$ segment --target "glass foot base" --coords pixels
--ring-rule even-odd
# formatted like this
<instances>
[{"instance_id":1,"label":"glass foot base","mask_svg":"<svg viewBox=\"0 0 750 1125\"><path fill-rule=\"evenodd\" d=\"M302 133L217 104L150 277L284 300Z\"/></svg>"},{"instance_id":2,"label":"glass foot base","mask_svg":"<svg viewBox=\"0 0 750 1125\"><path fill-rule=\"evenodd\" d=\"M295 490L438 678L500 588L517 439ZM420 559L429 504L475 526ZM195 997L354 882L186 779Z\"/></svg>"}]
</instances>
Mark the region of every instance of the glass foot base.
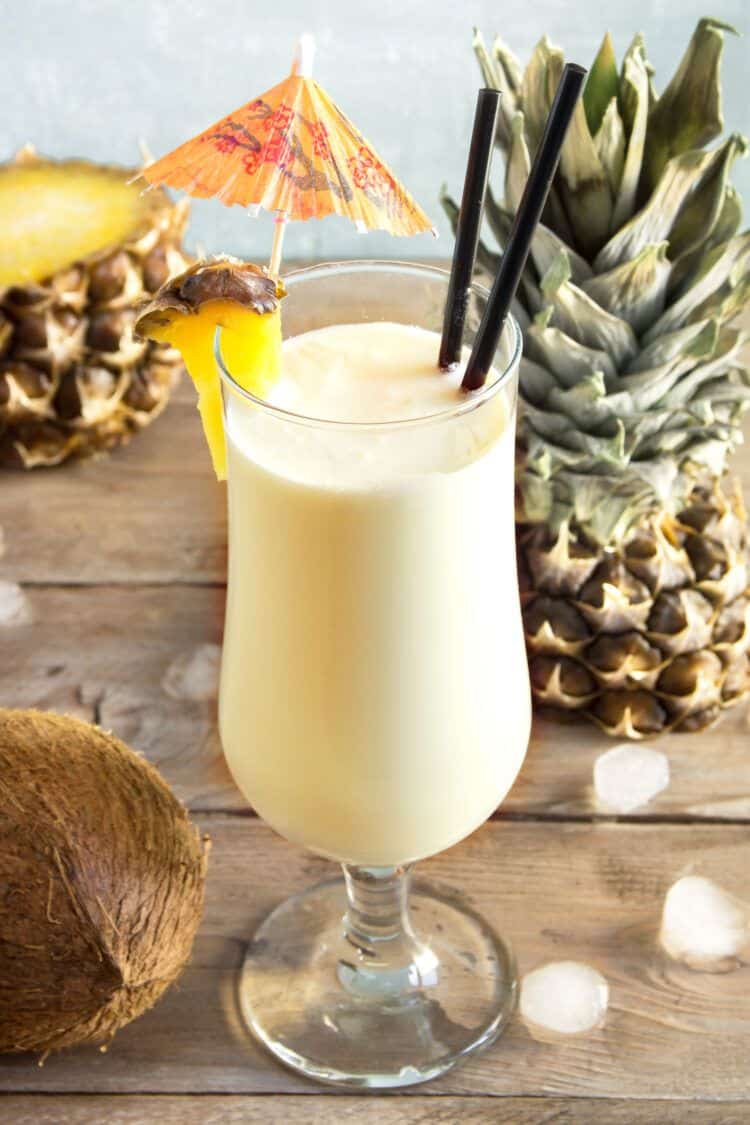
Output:
<instances>
[{"instance_id":1,"label":"glass foot base","mask_svg":"<svg viewBox=\"0 0 750 1125\"><path fill-rule=\"evenodd\" d=\"M455 896L415 881L409 895L409 925L398 934L363 942L347 923L347 901L344 880L332 880L286 900L262 923L249 946L239 982L240 1009L249 1028L282 1063L318 1081L356 1088L385 1088L412 1085L440 1075L472 1053L492 1043L503 1030L515 1006L517 988L512 953L484 921Z\"/></svg>"}]
</instances>

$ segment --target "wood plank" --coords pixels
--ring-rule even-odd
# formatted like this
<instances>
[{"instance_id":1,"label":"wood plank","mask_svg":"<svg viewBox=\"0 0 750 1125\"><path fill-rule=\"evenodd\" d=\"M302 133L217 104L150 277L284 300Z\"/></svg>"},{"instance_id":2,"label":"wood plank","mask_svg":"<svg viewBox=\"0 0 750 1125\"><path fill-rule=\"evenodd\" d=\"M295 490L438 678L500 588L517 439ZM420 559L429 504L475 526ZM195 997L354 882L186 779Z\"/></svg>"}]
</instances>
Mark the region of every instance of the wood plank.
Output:
<instances>
[{"instance_id":1,"label":"wood plank","mask_svg":"<svg viewBox=\"0 0 750 1125\"><path fill-rule=\"evenodd\" d=\"M745 1125L750 1118L750 1101L687 1105L683 1102L647 1101L637 1103L630 1100L507 1097L492 1099L487 1097L355 1096L307 1095L258 1096L212 1095L200 1097L183 1096L125 1095L114 1098L106 1095L33 1096L29 1095L0 1095L0 1117L16 1125L85 1125L189 1125L265 1125L271 1121L291 1125L348 1125L465 1125L569 1125L655 1125Z\"/></svg>"},{"instance_id":2,"label":"wood plank","mask_svg":"<svg viewBox=\"0 0 750 1125\"><path fill-rule=\"evenodd\" d=\"M214 479L193 398L186 380L161 417L124 447L107 457L29 473L6 471L0 476L0 526L4 531L5 555L0 561L0 578L17 582L69 583L162 582L224 583L226 572L225 486Z\"/></svg>"},{"instance_id":3,"label":"wood plank","mask_svg":"<svg viewBox=\"0 0 750 1125\"><path fill-rule=\"evenodd\" d=\"M0 706L32 706L73 713L102 723L156 763L184 801L197 810L247 810L246 802L238 793L223 762L216 727L216 700L174 699L164 690L163 680L169 665L205 644L217 644L221 641L224 589L198 586L102 587L30 587L25 590L32 621L15 627L0 627ZM633 815L640 817L696 817L750 820L750 768L748 706L744 703L726 714L716 727L700 734L666 736L657 743L670 758L672 784L649 805ZM527 762L502 808L504 813L536 816L589 817L598 813L592 794L592 768L597 755L613 743L587 723L564 723L536 718Z\"/></svg>"},{"instance_id":4,"label":"wood plank","mask_svg":"<svg viewBox=\"0 0 750 1125\"><path fill-rule=\"evenodd\" d=\"M668 818L750 820L750 721L747 701L726 711L715 726L699 733L664 735L648 744L668 755L670 768L670 785L646 806L627 815L637 818ZM593 787L593 769L597 756L618 744L589 723L577 720L569 722L535 716L528 754L518 779L502 808L503 812L542 816L585 817L607 814L597 803Z\"/></svg>"},{"instance_id":5,"label":"wood plank","mask_svg":"<svg viewBox=\"0 0 750 1125\"><path fill-rule=\"evenodd\" d=\"M5 555L0 561L0 578L17 582L69 583L162 582L224 583L226 575L226 543L225 486L214 480L191 389L185 380L162 417L124 448L102 459L27 474L7 471L0 474L0 526L4 529ZM750 446L746 445L736 454L734 465L750 501ZM750 436L750 418L745 431Z\"/></svg>"},{"instance_id":6,"label":"wood plank","mask_svg":"<svg viewBox=\"0 0 750 1125\"><path fill-rule=\"evenodd\" d=\"M120 587L30 587L26 591L32 621L24 625L0 630L0 706L35 707L77 715L111 730L155 763L180 797L194 808L248 810L225 766L216 728L216 700L175 699L164 690L163 679L172 662L200 645L220 642L223 616L224 589L195 586Z\"/></svg>"},{"instance_id":7,"label":"wood plank","mask_svg":"<svg viewBox=\"0 0 750 1125\"><path fill-rule=\"evenodd\" d=\"M596 966L609 980L612 1004L603 1028L553 1044L536 1040L517 1016L500 1042L480 1057L414 1093L657 1099L741 1100L750 1098L747 1045L750 1037L750 966L722 974L695 973L666 958L656 939L664 893L674 879L691 870L718 880L731 892L750 902L750 869L747 863L747 829L733 826L580 824L490 822L461 845L423 864L422 877L456 888L470 888L470 902L514 943L522 974L549 960L576 958ZM50 1058L40 1070L34 1058L8 1056L0 1060L0 1090L16 1093L307 1093L316 1088L274 1064L241 1030L235 1013L234 980L245 942L265 913L288 894L330 874L331 865L281 840L257 820L216 814L200 820L213 839L205 914L191 965L179 983L153 1010L121 1032L105 1055L86 1047Z\"/></svg>"}]
</instances>

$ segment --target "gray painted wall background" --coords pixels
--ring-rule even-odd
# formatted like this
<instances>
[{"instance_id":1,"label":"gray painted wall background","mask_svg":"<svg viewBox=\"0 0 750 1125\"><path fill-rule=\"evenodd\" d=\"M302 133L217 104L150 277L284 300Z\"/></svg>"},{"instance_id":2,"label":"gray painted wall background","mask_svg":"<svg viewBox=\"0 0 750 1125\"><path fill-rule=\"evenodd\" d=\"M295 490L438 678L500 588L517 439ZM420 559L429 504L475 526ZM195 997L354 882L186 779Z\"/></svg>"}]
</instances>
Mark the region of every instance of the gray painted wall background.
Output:
<instances>
[{"instance_id":1,"label":"gray painted wall background","mask_svg":"<svg viewBox=\"0 0 750 1125\"><path fill-rule=\"evenodd\" d=\"M479 73L470 46L472 24L480 25L487 39L499 31L525 63L533 44L545 31L573 59L589 65L606 28L612 32L619 58L636 30L644 31L659 90L667 83L698 17L709 14L733 24L745 38L727 37L724 59L725 119L727 128L750 133L749 68L750 0L567 0L280 0L13 0L0 0L0 159L28 140L50 156L78 155L126 163L136 161L141 137L158 156L278 81L287 72L295 37L302 31L313 31L317 40L316 76L405 182L439 226L441 237L422 236L398 242L380 233L360 235L341 219L292 225L285 244L288 256L446 256L452 241L436 197L442 180L459 193ZM211 252L226 250L261 260L270 249L271 219L251 219L240 209L209 201L194 204L189 242ZM739 164L733 176L750 210L750 158Z\"/></svg>"}]
</instances>

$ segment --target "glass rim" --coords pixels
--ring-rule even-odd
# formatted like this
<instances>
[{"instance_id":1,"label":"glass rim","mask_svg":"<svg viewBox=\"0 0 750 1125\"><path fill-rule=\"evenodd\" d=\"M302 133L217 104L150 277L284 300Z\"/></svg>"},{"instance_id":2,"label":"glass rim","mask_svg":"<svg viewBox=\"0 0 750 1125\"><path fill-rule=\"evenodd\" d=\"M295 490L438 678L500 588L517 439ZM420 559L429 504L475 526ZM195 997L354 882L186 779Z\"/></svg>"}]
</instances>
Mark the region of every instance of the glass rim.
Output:
<instances>
[{"instance_id":1,"label":"glass rim","mask_svg":"<svg viewBox=\"0 0 750 1125\"><path fill-rule=\"evenodd\" d=\"M477 409L501 390L507 384L520 361L522 350L522 336L519 324L513 315L509 313L505 322L512 334L511 356L495 380L474 391L467 392L464 399L457 404L428 414L409 418L374 421L350 421L303 414L271 403L242 387L226 368L220 351L221 327L217 326L214 337L214 354L222 384L232 392L267 414L280 420L306 426L363 432L370 430L381 432L408 427L413 427L460 417ZM448 280L450 276L449 270L427 264L398 260L376 259L350 259L338 262L325 262L291 271L282 278L285 286L293 286L301 281L348 272L393 272L410 273ZM486 300L490 297L487 287L473 281L469 289Z\"/></svg>"}]
</instances>

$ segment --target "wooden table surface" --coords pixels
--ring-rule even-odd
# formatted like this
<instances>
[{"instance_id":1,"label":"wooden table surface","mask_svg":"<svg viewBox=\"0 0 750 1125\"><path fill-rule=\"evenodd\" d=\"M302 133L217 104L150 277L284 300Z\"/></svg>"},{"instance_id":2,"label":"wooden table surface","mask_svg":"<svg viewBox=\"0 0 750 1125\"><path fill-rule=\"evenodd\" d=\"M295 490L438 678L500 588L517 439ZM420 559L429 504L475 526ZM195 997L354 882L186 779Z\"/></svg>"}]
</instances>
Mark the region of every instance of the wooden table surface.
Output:
<instances>
[{"instance_id":1,"label":"wooden table surface","mask_svg":"<svg viewBox=\"0 0 750 1125\"><path fill-rule=\"evenodd\" d=\"M240 1030L232 987L244 944L261 918L284 897L329 873L331 865L285 842L254 818L228 776L216 734L216 700L177 699L166 693L163 678L173 662L221 639L226 545L223 487L212 479L190 388L182 385L162 419L111 458L28 475L0 475L0 517L5 543L0 580L21 585L28 607L16 623L0 625L0 705L50 708L86 717L113 731L154 761L212 839L205 914L188 971L155 1008L119 1033L106 1055L89 1046L55 1055L40 1068L31 1056L0 1057L0 1122L212 1123L217 1122L513 1123L572 1122L737 1123L750 1121L750 966L723 974L695 973L666 958L656 942L662 901L671 882L688 871L708 875L740 897L750 901L750 729L746 704L738 706L708 733L661 738L673 771L670 788L634 816L601 816L591 800L592 762L611 743L589 726L537 720L526 764L500 814L455 848L421 865L422 875L454 885L514 943L521 973L552 959L582 959L600 969L611 983L610 1014L601 1030L555 1043L535 1040L518 1017L494 1047L441 1079L401 1095L346 1096L321 1088L283 1069ZM750 493L750 454L737 464Z\"/></svg>"}]
</instances>

